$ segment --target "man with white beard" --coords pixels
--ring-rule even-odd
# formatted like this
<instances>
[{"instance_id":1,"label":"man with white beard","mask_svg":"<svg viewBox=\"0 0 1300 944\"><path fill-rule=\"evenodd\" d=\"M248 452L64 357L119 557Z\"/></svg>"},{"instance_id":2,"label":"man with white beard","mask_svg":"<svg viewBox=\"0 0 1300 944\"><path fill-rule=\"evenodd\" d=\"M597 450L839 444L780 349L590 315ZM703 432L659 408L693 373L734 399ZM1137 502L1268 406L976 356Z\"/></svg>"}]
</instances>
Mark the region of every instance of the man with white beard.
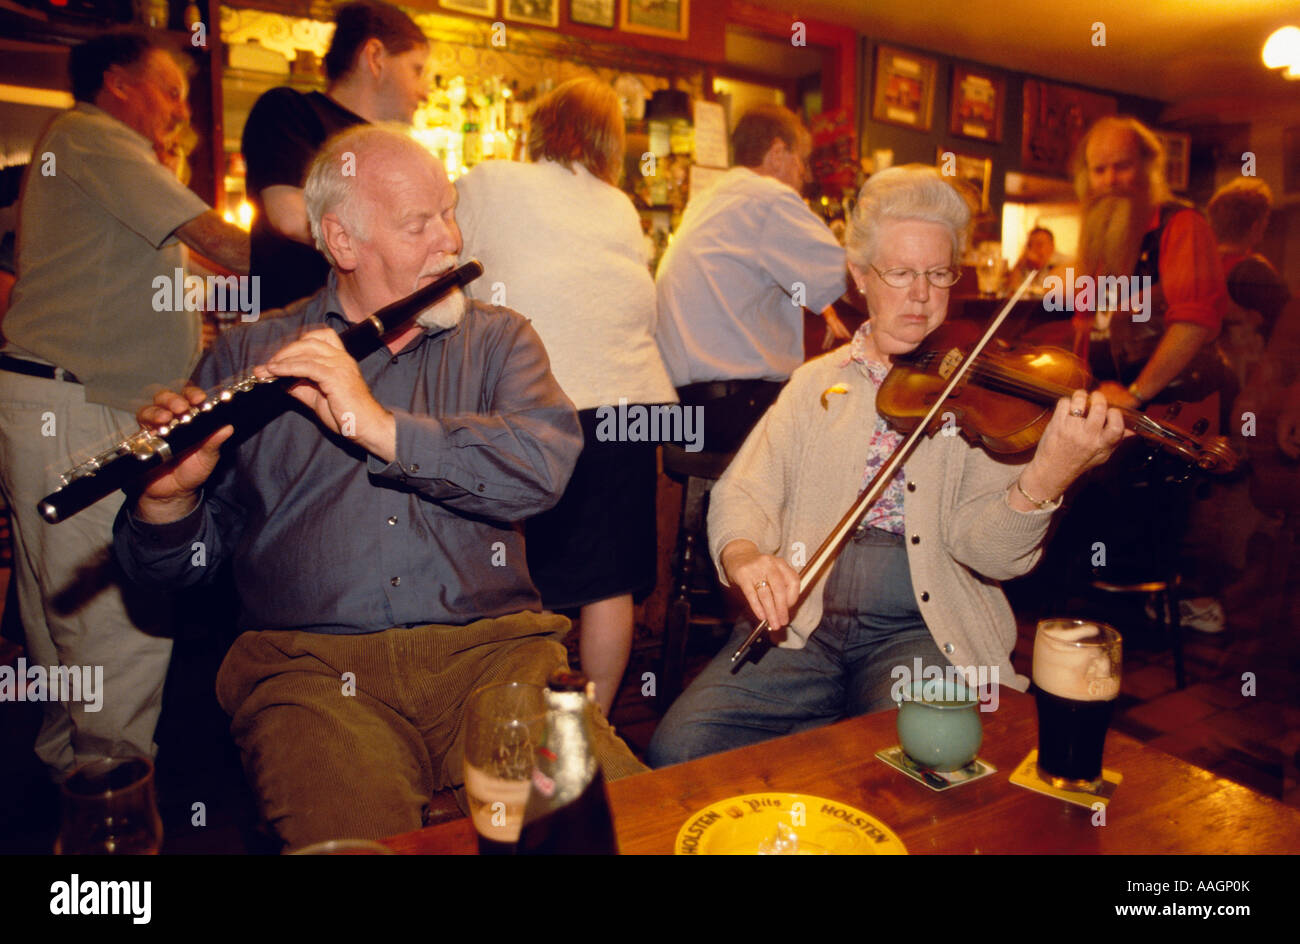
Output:
<instances>
[{"instance_id":1,"label":"man with white beard","mask_svg":"<svg viewBox=\"0 0 1300 944\"><path fill-rule=\"evenodd\" d=\"M554 379L541 341L525 319L512 311L452 296L359 363L345 352L336 331L421 287L455 264L462 245L454 214L456 194L440 162L399 129L360 125L328 141L309 172L304 192L314 236L333 267L326 288L280 313L223 335L195 373L194 382L205 388L254 365L274 376L301 378L289 392L302 405L232 439L229 426L160 472L120 514L115 529L117 555L131 578L169 587L198 583L229 559L240 599L242 630L218 672L217 689L265 818L292 848L337 837L376 838L421 827L433 791L463 786L464 704L473 688L503 680L541 683L565 663L566 618L543 612L526 567L520 521L554 505L564 489L583 441L575 411ZM608 778L644 770L603 719L597 716L594 748ZM137 415L143 426L156 427L200 400L203 391L193 386L182 395L165 391Z\"/></svg>"},{"instance_id":2,"label":"man with white beard","mask_svg":"<svg viewBox=\"0 0 1300 944\"><path fill-rule=\"evenodd\" d=\"M1191 205L1173 198L1164 175L1164 151L1155 135L1132 117L1113 116L1099 119L1081 141L1074 160L1075 187L1082 206L1077 273L1091 282L1093 303L1083 307L1075 296L1076 353L1086 358L1108 404L1140 410L1154 401L1153 414L1162 419L1167 401L1204 401L1199 414L1217 426L1219 408L1214 398L1228 374L1214 343L1229 301L1215 238L1206 220ZM1186 464L1159 454L1149 462L1150 447L1137 437L1122 445L1111 462L1089 474L1084 488L1072 497L1049 554L1045 585L1097 578L1116 583L1170 578L1181 569L1186 589L1196 576L1180 565L1179 555L1192 499ZM1191 427L1196 410L1184 409L1176 421ZM1106 284L1132 290L1107 297Z\"/></svg>"},{"instance_id":3,"label":"man with white beard","mask_svg":"<svg viewBox=\"0 0 1300 944\"><path fill-rule=\"evenodd\" d=\"M1076 315L1077 348L1086 356L1110 404L1137 409L1156 399L1200 400L1216 391L1219 365L1212 345L1227 309L1227 293L1214 235L1205 219L1189 204L1173 199L1164 175L1164 152L1157 138L1137 120L1127 117L1104 117L1092 126L1079 145L1074 165L1076 191L1083 206L1077 272L1091 278L1138 276L1142 296L1117 306L1097 296L1095 309Z\"/></svg>"}]
</instances>

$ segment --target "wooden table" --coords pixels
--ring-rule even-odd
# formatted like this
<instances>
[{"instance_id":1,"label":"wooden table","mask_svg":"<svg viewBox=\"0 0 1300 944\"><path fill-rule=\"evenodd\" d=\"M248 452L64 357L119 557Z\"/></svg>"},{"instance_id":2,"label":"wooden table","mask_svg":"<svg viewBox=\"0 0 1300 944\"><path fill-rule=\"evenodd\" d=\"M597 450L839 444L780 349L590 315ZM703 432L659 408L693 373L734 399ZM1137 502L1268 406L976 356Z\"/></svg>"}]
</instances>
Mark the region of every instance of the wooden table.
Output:
<instances>
[{"instance_id":1,"label":"wooden table","mask_svg":"<svg viewBox=\"0 0 1300 944\"><path fill-rule=\"evenodd\" d=\"M1105 767L1122 772L1123 780L1105 812L1105 826L1093 825L1093 811L1010 784L1009 776L1038 741L1033 697L1002 687L998 711L982 714L985 738L979 755L997 768L995 775L938 794L874 758L875 751L897 744L896 711L886 711L610 783L609 791L621 852L633 854L671 854L677 831L690 815L714 802L748 792L797 792L838 800L866 811L889 826L913 853L1058 853L1081 854L1136 853L1300 853L1300 811L1111 730L1106 743ZM386 839L395 852L416 854L473 854L477 846L472 823L464 819Z\"/></svg>"}]
</instances>

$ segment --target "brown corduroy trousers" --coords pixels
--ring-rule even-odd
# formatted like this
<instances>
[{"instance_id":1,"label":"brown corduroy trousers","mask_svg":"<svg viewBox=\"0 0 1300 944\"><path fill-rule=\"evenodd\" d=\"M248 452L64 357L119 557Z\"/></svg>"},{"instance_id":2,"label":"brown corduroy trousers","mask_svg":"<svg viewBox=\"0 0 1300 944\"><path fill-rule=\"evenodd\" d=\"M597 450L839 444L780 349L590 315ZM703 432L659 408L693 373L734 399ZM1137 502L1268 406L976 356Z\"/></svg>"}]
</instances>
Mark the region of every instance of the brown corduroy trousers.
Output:
<instances>
[{"instance_id":1,"label":"brown corduroy trousers","mask_svg":"<svg viewBox=\"0 0 1300 944\"><path fill-rule=\"evenodd\" d=\"M336 838L378 838L419 828L433 792L452 787L464 812L463 769L465 705L476 687L504 680L544 684L552 671L567 665L567 653L560 641L570 626L566 617L548 613L523 612L460 626L434 624L361 635L339 635L293 631L246 632L236 640L217 675L217 699L232 719L232 732L265 819L291 848ZM597 710L593 743L607 780L646 770Z\"/></svg>"}]
</instances>

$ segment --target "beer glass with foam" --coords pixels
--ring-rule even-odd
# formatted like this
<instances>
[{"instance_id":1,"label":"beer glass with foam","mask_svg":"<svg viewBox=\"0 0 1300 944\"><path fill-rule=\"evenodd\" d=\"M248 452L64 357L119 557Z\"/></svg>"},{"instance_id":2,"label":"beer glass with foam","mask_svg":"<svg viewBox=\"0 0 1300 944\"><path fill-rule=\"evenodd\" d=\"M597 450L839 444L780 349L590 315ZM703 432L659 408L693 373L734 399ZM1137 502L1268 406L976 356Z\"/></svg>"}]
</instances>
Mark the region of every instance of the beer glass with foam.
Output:
<instances>
[{"instance_id":1,"label":"beer glass with foam","mask_svg":"<svg viewBox=\"0 0 1300 944\"><path fill-rule=\"evenodd\" d=\"M1038 776L1060 789L1095 791L1101 785L1103 749L1112 710L1120 689L1121 667L1121 637L1112 627L1092 620L1042 619L1037 625L1032 668L1039 723Z\"/></svg>"},{"instance_id":2,"label":"beer glass with foam","mask_svg":"<svg viewBox=\"0 0 1300 944\"><path fill-rule=\"evenodd\" d=\"M546 708L541 687L525 683L509 682L478 688L470 697L465 737L465 788L472 821L478 834L480 854L511 854L515 851L528 798L536 750L542 742L546 724Z\"/></svg>"}]
</instances>

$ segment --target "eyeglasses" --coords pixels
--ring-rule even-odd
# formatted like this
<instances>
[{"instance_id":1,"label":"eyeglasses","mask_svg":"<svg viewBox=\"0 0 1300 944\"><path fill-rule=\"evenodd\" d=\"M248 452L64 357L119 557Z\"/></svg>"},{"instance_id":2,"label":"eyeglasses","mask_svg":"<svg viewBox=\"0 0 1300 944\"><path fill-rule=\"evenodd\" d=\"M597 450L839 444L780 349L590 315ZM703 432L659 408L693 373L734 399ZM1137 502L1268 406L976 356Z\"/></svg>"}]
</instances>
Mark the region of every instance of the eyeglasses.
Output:
<instances>
[{"instance_id":1,"label":"eyeglasses","mask_svg":"<svg viewBox=\"0 0 1300 944\"><path fill-rule=\"evenodd\" d=\"M931 286L938 288L949 288L960 278L960 272L947 267L940 267L928 270L923 272L902 267L891 268L883 271L875 266L870 266L887 285L899 289L910 288L916 278L923 275Z\"/></svg>"}]
</instances>

